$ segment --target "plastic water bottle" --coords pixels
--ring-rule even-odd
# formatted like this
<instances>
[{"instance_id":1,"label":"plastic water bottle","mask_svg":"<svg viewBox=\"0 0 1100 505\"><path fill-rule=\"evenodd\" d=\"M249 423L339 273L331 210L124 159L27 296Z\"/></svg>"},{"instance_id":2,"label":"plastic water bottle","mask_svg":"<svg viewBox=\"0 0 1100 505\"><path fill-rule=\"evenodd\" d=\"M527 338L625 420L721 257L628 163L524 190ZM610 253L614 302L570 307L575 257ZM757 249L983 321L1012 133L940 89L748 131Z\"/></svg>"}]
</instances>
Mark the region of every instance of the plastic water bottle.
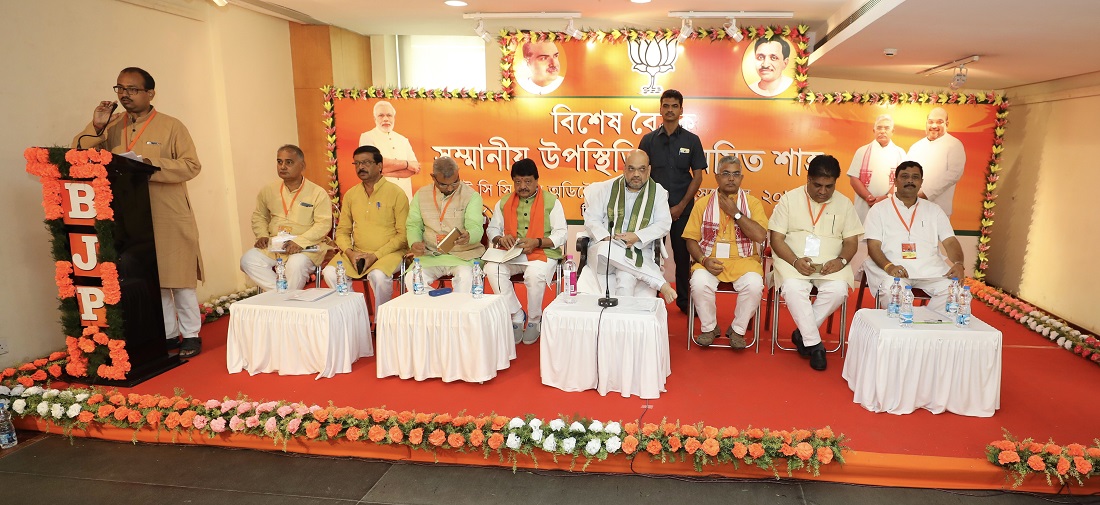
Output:
<instances>
[{"instance_id":1,"label":"plastic water bottle","mask_svg":"<svg viewBox=\"0 0 1100 505\"><path fill-rule=\"evenodd\" d=\"M970 286L965 286L959 296L958 306L955 323L959 327L965 327L969 326L971 315L971 309L972 295Z\"/></svg>"},{"instance_id":2,"label":"plastic water bottle","mask_svg":"<svg viewBox=\"0 0 1100 505\"><path fill-rule=\"evenodd\" d=\"M275 269L276 273L276 290L280 293L284 293L288 291L288 284L286 276L286 268L282 258L277 258L277 264Z\"/></svg>"},{"instance_id":3,"label":"plastic water bottle","mask_svg":"<svg viewBox=\"0 0 1100 505\"><path fill-rule=\"evenodd\" d=\"M577 267L572 255L568 255L564 265L563 274L565 282L565 303L572 304L576 302L577 288L576 290L577 278Z\"/></svg>"},{"instance_id":4,"label":"plastic water bottle","mask_svg":"<svg viewBox=\"0 0 1100 505\"><path fill-rule=\"evenodd\" d=\"M16 432L11 420L11 416L8 410L8 406L7 402L0 402L0 449L8 449L16 446L18 442Z\"/></svg>"},{"instance_id":5,"label":"plastic water bottle","mask_svg":"<svg viewBox=\"0 0 1100 505\"><path fill-rule=\"evenodd\" d=\"M484 297L484 276L479 260L474 261L472 276L473 276L472 283L472 294L475 299Z\"/></svg>"},{"instance_id":6,"label":"plastic water bottle","mask_svg":"<svg viewBox=\"0 0 1100 505\"><path fill-rule=\"evenodd\" d=\"M414 259L412 274L412 289L414 294L419 295L427 294L427 289L424 280L424 276L419 257Z\"/></svg>"},{"instance_id":7,"label":"plastic water bottle","mask_svg":"<svg viewBox=\"0 0 1100 505\"><path fill-rule=\"evenodd\" d=\"M900 315L901 327L911 327L914 319L914 309L913 307L914 297L911 286L905 286L904 290L901 296Z\"/></svg>"},{"instance_id":8,"label":"plastic water bottle","mask_svg":"<svg viewBox=\"0 0 1100 505\"><path fill-rule=\"evenodd\" d=\"M346 270L342 260L337 262L336 271L336 291L339 296L346 296L349 291L349 285Z\"/></svg>"},{"instance_id":9,"label":"plastic water bottle","mask_svg":"<svg viewBox=\"0 0 1100 505\"><path fill-rule=\"evenodd\" d=\"M902 286L900 284L900 278L895 277L893 285L889 286L887 313L888 317L893 318L898 318L900 313L901 303Z\"/></svg>"},{"instance_id":10,"label":"plastic water bottle","mask_svg":"<svg viewBox=\"0 0 1100 505\"><path fill-rule=\"evenodd\" d=\"M957 313L959 305L959 300L961 293L959 281L957 277L953 277L948 289L947 299L945 307L946 312L952 314Z\"/></svg>"}]
</instances>

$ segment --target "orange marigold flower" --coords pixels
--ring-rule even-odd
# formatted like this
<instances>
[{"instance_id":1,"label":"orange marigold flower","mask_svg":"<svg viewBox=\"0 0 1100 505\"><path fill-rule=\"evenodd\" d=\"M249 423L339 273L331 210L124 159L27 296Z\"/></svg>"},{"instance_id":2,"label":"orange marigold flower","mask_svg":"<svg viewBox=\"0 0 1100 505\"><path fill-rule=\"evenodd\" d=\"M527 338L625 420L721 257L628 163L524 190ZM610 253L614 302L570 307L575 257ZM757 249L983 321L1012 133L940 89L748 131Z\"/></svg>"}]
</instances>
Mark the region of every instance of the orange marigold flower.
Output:
<instances>
[{"instance_id":1,"label":"orange marigold flower","mask_svg":"<svg viewBox=\"0 0 1100 505\"><path fill-rule=\"evenodd\" d=\"M484 442L485 438L484 434L481 429L474 429L470 434L469 439L470 445L475 447L479 447Z\"/></svg>"},{"instance_id":2,"label":"orange marigold flower","mask_svg":"<svg viewBox=\"0 0 1100 505\"><path fill-rule=\"evenodd\" d=\"M1006 440L1000 440L991 443L990 445L997 449L1002 451L1009 450L1015 450L1016 446L1013 442Z\"/></svg>"},{"instance_id":3,"label":"orange marigold flower","mask_svg":"<svg viewBox=\"0 0 1100 505\"><path fill-rule=\"evenodd\" d=\"M718 438L718 429L713 426L703 426L703 436L709 438Z\"/></svg>"},{"instance_id":4,"label":"orange marigold flower","mask_svg":"<svg viewBox=\"0 0 1100 505\"><path fill-rule=\"evenodd\" d=\"M144 395L140 397L139 406L146 409L151 408L157 405L158 401L158 397L151 395Z\"/></svg>"},{"instance_id":5,"label":"orange marigold flower","mask_svg":"<svg viewBox=\"0 0 1100 505\"><path fill-rule=\"evenodd\" d=\"M306 424L306 434L308 438L313 439L317 438L320 434L320 423L316 421L311 421Z\"/></svg>"},{"instance_id":6,"label":"orange marigold flower","mask_svg":"<svg viewBox=\"0 0 1100 505\"><path fill-rule=\"evenodd\" d=\"M681 440L678 436L674 435L668 438L668 442L669 448L671 452L675 452L679 450L682 446Z\"/></svg>"},{"instance_id":7,"label":"orange marigold flower","mask_svg":"<svg viewBox=\"0 0 1100 505\"><path fill-rule=\"evenodd\" d=\"M365 410L359 409L355 409L352 415L353 418L360 421L368 419L370 416Z\"/></svg>"},{"instance_id":8,"label":"orange marigold flower","mask_svg":"<svg viewBox=\"0 0 1100 505\"><path fill-rule=\"evenodd\" d=\"M107 344L109 350L121 350L125 348L125 341L120 339L110 339Z\"/></svg>"},{"instance_id":9,"label":"orange marigold flower","mask_svg":"<svg viewBox=\"0 0 1100 505\"><path fill-rule=\"evenodd\" d=\"M683 425L680 429L681 434L687 437L698 437L700 433L696 427L692 425Z\"/></svg>"},{"instance_id":10,"label":"orange marigold flower","mask_svg":"<svg viewBox=\"0 0 1100 505\"><path fill-rule=\"evenodd\" d=\"M50 354L48 358L49 361L55 361L63 358L67 355L66 353L61 351L57 351Z\"/></svg>"},{"instance_id":11,"label":"orange marigold flower","mask_svg":"<svg viewBox=\"0 0 1100 505\"><path fill-rule=\"evenodd\" d=\"M422 443L423 435L423 428L415 428L409 432L408 437L409 443L413 445L418 445Z\"/></svg>"},{"instance_id":12,"label":"orange marigold flower","mask_svg":"<svg viewBox=\"0 0 1100 505\"><path fill-rule=\"evenodd\" d=\"M413 420L413 413L406 410L402 410L401 412L397 414L397 422L403 424Z\"/></svg>"},{"instance_id":13,"label":"orange marigold flower","mask_svg":"<svg viewBox=\"0 0 1100 505\"><path fill-rule=\"evenodd\" d=\"M638 427L637 423L626 423L624 426L624 431L629 435L633 435L638 433Z\"/></svg>"},{"instance_id":14,"label":"orange marigold flower","mask_svg":"<svg viewBox=\"0 0 1100 505\"><path fill-rule=\"evenodd\" d=\"M463 446L465 443L465 439L462 434L458 433L451 433L447 438L447 443L453 448L457 448Z\"/></svg>"},{"instance_id":15,"label":"orange marigold flower","mask_svg":"<svg viewBox=\"0 0 1100 505\"><path fill-rule=\"evenodd\" d=\"M94 341L88 339L84 337L81 337L78 342L79 349L86 353L90 353L94 351L96 346Z\"/></svg>"},{"instance_id":16,"label":"orange marigold flower","mask_svg":"<svg viewBox=\"0 0 1100 505\"><path fill-rule=\"evenodd\" d=\"M1042 471L1046 469L1046 465L1042 458L1038 455L1031 455L1027 460L1027 465L1032 469L1036 471Z\"/></svg>"},{"instance_id":17,"label":"orange marigold flower","mask_svg":"<svg viewBox=\"0 0 1100 505\"><path fill-rule=\"evenodd\" d=\"M461 427L469 423L472 418L469 416L459 416L454 418L451 422L452 426Z\"/></svg>"},{"instance_id":18,"label":"orange marigold flower","mask_svg":"<svg viewBox=\"0 0 1100 505\"><path fill-rule=\"evenodd\" d=\"M143 418L142 413L138 410L130 410L127 416L127 421L132 424L140 422Z\"/></svg>"},{"instance_id":19,"label":"orange marigold flower","mask_svg":"<svg viewBox=\"0 0 1100 505\"><path fill-rule=\"evenodd\" d=\"M622 449L625 454L633 454L637 449L639 441L634 435L627 435L623 440L622 445Z\"/></svg>"},{"instance_id":20,"label":"orange marigold flower","mask_svg":"<svg viewBox=\"0 0 1100 505\"><path fill-rule=\"evenodd\" d=\"M1019 454L1015 451L1011 450L1004 450L998 454L998 463L1002 465L1006 465L1019 462L1020 460Z\"/></svg>"},{"instance_id":21,"label":"orange marigold flower","mask_svg":"<svg viewBox=\"0 0 1100 505\"><path fill-rule=\"evenodd\" d=\"M336 419L342 419L349 416L352 412L352 409L345 407L340 407L331 412L332 417Z\"/></svg>"},{"instance_id":22,"label":"orange marigold flower","mask_svg":"<svg viewBox=\"0 0 1100 505\"><path fill-rule=\"evenodd\" d=\"M1067 451L1067 455L1072 457L1085 455L1085 446L1080 444L1074 443L1066 446Z\"/></svg>"},{"instance_id":23,"label":"orange marigold flower","mask_svg":"<svg viewBox=\"0 0 1100 505\"><path fill-rule=\"evenodd\" d=\"M1053 455L1057 455L1062 452L1062 448L1055 444L1046 444L1043 449L1047 454Z\"/></svg>"},{"instance_id":24,"label":"orange marigold flower","mask_svg":"<svg viewBox=\"0 0 1100 505\"><path fill-rule=\"evenodd\" d=\"M684 444L684 448L687 453L693 455L702 445L697 438L688 438Z\"/></svg>"},{"instance_id":25,"label":"orange marigold flower","mask_svg":"<svg viewBox=\"0 0 1100 505\"><path fill-rule=\"evenodd\" d=\"M17 382L25 387L30 387L34 385L34 380L33 380L28 376L24 376L17 379Z\"/></svg>"},{"instance_id":26,"label":"orange marigold flower","mask_svg":"<svg viewBox=\"0 0 1100 505\"><path fill-rule=\"evenodd\" d=\"M191 428L193 425L193 421L197 414L195 411L188 410L183 412L180 416L180 425L185 428Z\"/></svg>"},{"instance_id":27,"label":"orange marigold flower","mask_svg":"<svg viewBox=\"0 0 1100 505\"><path fill-rule=\"evenodd\" d=\"M720 430L720 434L721 438L733 438L739 436L739 430L733 427L725 427Z\"/></svg>"},{"instance_id":28,"label":"orange marigold flower","mask_svg":"<svg viewBox=\"0 0 1100 505\"><path fill-rule=\"evenodd\" d=\"M820 439L826 440L831 439L835 437L834 433L829 426L824 427L815 431L815 435Z\"/></svg>"},{"instance_id":29,"label":"orange marigold flower","mask_svg":"<svg viewBox=\"0 0 1100 505\"><path fill-rule=\"evenodd\" d=\"M1094 447L1088 447L1086 450L1086 455L1091 458L1097 459L1100 458L1100 448Z\"/></svg>"},{"instance_id":30,"label":"orange marigold flower","mask_svg":"<svg viewBox=\"0 0 1100 505\"><path fill-rule=\"evenodd\" d=\"M765 436L763 430L756 428L750 428L745 433L748 438L755 439L761 439Z\"/></svg>"},{"instance_id":31,"label":"orange marigold flower","mask_svg":"<svg viewBox=\"0 0 1100 505\"><path fill-rule=\"evenodd\" d=\"M382 423L386 421L390 416L389 411L385 409L382 409L374 409L370 416L373 421L377 423Z\"/></svg>"},{"instance_id":32,"label":"orange marigold flower","mask_svg":"<svg viewBox=\"0 0 1100 505\"><path fill-rule=\"evenodd\" d=\"M40 358L38 359L37 359L32 362L35 368L36 367L41 367L47 364L48 360L44 358Z\"/></svg>"},{"instance_id":33,"label":"orange marigold flower","mask_svg":"<svg viewBox=\"0 0 1100 505\"><path fill-rule=\"evenodd\" d=\"M140 395L136 393L129 393L126 397L129 404L131 404L131 405L140 403L141 399L141 395Z\"/></svg>"},{"instance_id":34,"label":"orange marigold flower","mask_svg":"<svg viewBox=\"0 0 1100 505\"><path fill-rule=\"evenodd\" d=\"M785 431L778 432L779 437L786 443L790 444L793 443L793 438L790 432ZM775 433L774 431L773 434Z\"/></svg>"},{"instance_id":35,"label":"orange marigold flower","mask_svg":"<svg viewBox=\"0 0 1100 505\"><path fill-rule=\"evenodd\" d=\"M672 423L665 423L663 426L663 433L666 437L671 435L677 431L677 426Z\"/></svg>"},{"instance_id":36,"label":"orange marigold flower","mask_svg":"<svg viewBox=\"0 0 1100 505\"><path fill-rule=\"evenodd\" d=\"M392 426L388 431L388 435L392 443L400 443L404 438L404 434L398 426Z\"/></svg>"},{"instance_id":37,"label":"orange marigold flower","mask_svg":"<svg viewBox=\"0 0 1100 505\"><path fill-rule=\"evenodd\" d=\"M1043 445L1035 442L1031 442L1028 446L1028 450L1033 453L1039 453L1043 451Z\"/></svg>"},{"instance_id":38,"label":"orange marigold flower","mask_svg":"<svg viewBox=\"0 0 1100 505\"><path fill-rule=\"evenodd\" d=\"M780 453L786 456L793 456L796 452L794 448L787 443L783 443L780 449Z\"/></svg>"},{"instance_id":39,"label":"orange marigold flower","mask_svg":"<svg viewBox=\"0 0 1100 505\"><path fill-rule=\"evenodd\" d=\"M171 405L174 410L181 411L189 407L190 403L185 400L179 399L175 404Z\"/></svg>"},{"instance_id":40,"label":"orange marigold flower","mask_svg":"<svg viewBox=\"0 0 1100 505\"><path fill-rule=\"evenodd\" d=\"M765 453L763 446L759 443L754 443L749 445L748 450L750 456L755 459L760 457L764 455Z\"/></svg>"},{"instance_id":41,"label":"orange marigold flower","mask_svg":"<svg viewBox=\"0 0 1100 505\"><path fill-rule=\"evenodd\" d=\"M118 394L114 394L109 397L109 402L114 405L118 406L126 404L126 399L124 395Z\"/></svg>"},{"instance_id":42,"label":"orange marigold flower","mask_svg":"<svg viewBox=\"0 0 1100 505\"><path fill-rule=\"evenodd\" d=\"M443 413L445 414L440 414L436 416L433 420L434 423L441 424L446 424L450 423L453 418L449 414Z\"/></svg>"},{"instance_id":43,"label":"orange marigold flower","mask_svg":"<svg viewBox=\"0 0 1100 505\"><path fill-rule=\"evenodd\" d=\"M796 445L795 448L796 454L798 458L804 461L808 461L812 457L814 453L813 447L809 443L801 442Z\"/></svg>"},{"instance_id":44,"label":"orange marigold flower","mask_svg":"<svg viewBox=\"0 0 1100 505\"><path fill-rule=\"evenodd\" d=\"M436 429L429 435L428 439L429 443L434 446L441 446L446 440L446 435L444 431L440 429Z\"/></svg>"},{"instance_id":45,"label":"orange marigold flower","mask_svg":"<svg viewBox=\"0 0 1100 505\"><path fill-rule=\"evenodd\" d=\"M329 417L329 410L326 408L320 409L313 412L312 415L315 420L319 422L325 422Z\"/></svg>"},{"instance_id":46,"label":"orange marigold flower","mask_svg":"<svg viewBox=\"0 0 1100 505\"><path fill-rule=\"evenodd\" d=\"M177 412L172 412L165 418L164 425L169 429L174 429L178 427L180 423L180 414Z\"/></svg>"},{"instance_id":47,"label":"orange marigold flower","mask_svg":"<svg viewBox=\"0 0 1100 505\"><path fill-rule=\"evenodd\" d=\"M1083 457L1079 456L1076 456L1073 458L1074 466L1078 473L1082 475L1088 475L1092 471L1093 467L1092 463Z\"/></svg>"},{"instance_id":48,"label":"orange marigold flower","mask_svg":"<svg viewBox=\"0 0 1100 505\"><path fill-rule=\"evenodd\" d=\"M742 443L736 441L731 451L732 455L739 459L744 458L748 452L747 447Z\"/></svg>"},{"instance_id":49,"label":"orange marigold flower","mask_svg":"<svg viewBox=\"0 0 1100 505\"><path fill-rule=\"evenodd\" d=\"M35 381L43 381L47 379L48 378L46 372L42 370L38 370L33 374L31 375L31 379Z\"/></svg>"},{"instance_id":50,"label":"orange marigold flower","mask_svg":"<svg viewBox=\"0 0 1100 505\"><path fill-rule=\"evenodd\" d=\"M6 378L14 376L17 371L15 368L10 367L3 370L2 377Z\"/></svg>"},{"instance_id":51,"label":"orange marigold flower","mask_svg":"<svg viewBox=\"0 0 1100 505\"><path fill-rule=\"evenodd\" d=\"M662 449L661 443L654 439L651 439L646 446L646 451L653 455L656 455L660 453Z\"/></svg>"},{"instance_id":52,"label":"orange marigold flower","mask_svg":"<svg viewBox=\"0 0 1100 505\"><path fill-rule=\"evenodd\" d=\"M20 365L18 369L20 371L32 371L36 369L35 365L32 363L25 363L21 365Z\"/></svg>"},{"instance_id":53,"label":"orange marigold flower","mask_svg":"<svg viewBox=\"0 0 1100 505\"><path fill-rule=\"evenodd\" d=\"M109 405L103 405L98 408L96 415L100 418L106 418L111 415L114 411L116 407Z\"/></svg>"},{"instance_id":54,"label":"orange marigold flower","mask_svg":"<svg viewBox=\"0 0 1100 505\"><path fill-rule=\"evenodd\" d=\"M642 426L641 433L645 436L649 436L656 432L659 427L655 424L651 423L647 423Z\"/></svg>"},{"instance_id":55,"label":"orange marigold flower","mask_svg":"<svg viewBox=\"0 0 1100 505\"><path fill-rule=\"evenodd\" d=\"M100 345L108 345L109 339L106 334L101 332L96 332L98 333L93 334L93 341Z\"/></svg>"},{"instance_id":56,"label":"orange marigold flower","mask_svg":"<svg viewBox=\"0 0 1100 505\"><path fill-rule=\"evenodd\" d=\"M414 421L419 424L423 424L429 422L433 416L429 413L416 413L414 417Z\"/></svg>"},{"instance_id":57,"label":"orange marigold flower","mask_svg":"<svg viewBox=\"0 0 1100 505\"><path fill-rule=\"evenodd\" d=\"M130 411L130 409L126 407L120 407L115 410L113 415L116 420L121 421L126 419Z\"/></svg>"},{"instance_id":58,"label":"orange marigold flower","mask_svg":"<svg viewBox=\"0 0 1100 505\"><path fill-rule=\"evenodd\" d=\"M367 433L368 439L374 442L381 442L386 436L388 431L379 425L374 425L369 428Z\"/></svg>"},{"instance_id":59,"label":"orange marigold flower","mask_svg":"<svg viewBox=\"0 0 1100 505\"><path fill-rule=\"evenodd\" d=\"M502 434L498 432L494 432L488 439L488 445L491 449L495 450L499 448L504 442L504 438Z\"/></svg>"},{"instance_id":60,"label":"orange marigold flower","mask_svg":"<svg viewBox=\"0 0 1100 505\"><path fill-rule=\"evenodd\" d=\"M80 423L88 423L93 420L95 416L92 412L88 411L81 411L77 418Z\"/></svg>"},{"instance_id":61,"label":"orange marigold flower","mask_svg":"<svg viewBox=\"0 0 1100 505\"><path fill-rule=\"evenodd\" d=\"M162 418L162 413L158 410L150 410L145 417L146 421L150 426L155 427L159 425Z\"/></svg>"},{"instance_id":62,"label":"orange marigold flower","mask_svg":"<svg viewBox=\"0 0 1100 505\"><path fill-rule=\"evenodd\" d=\"M335 438L340 432L343 428L341 424L337 423L328 423L325 430L328 438L331 439Z\"/></svg>"},{"instance_id":63,"label":"orange marigold flower","mask_svg":"<svg viewBox=\"0 0 1100 505\"><path fill-rule=\"evenodd\" d=\"M703 451L709 456L716 456L720 450L720 445L715 438L708 438L704 440L701 446Z\"/></svg>"},{"instance_id":64,"label":"orange marigold flower","mask_svg":"<svg viewBox=\"0 0 1100 505\"><path fill-rule=\"evenodd\" d=\"M833 450L828 447L819 447L816 454L817 459L819 463L823 464L827 464L831 462L834 458L834 454Z\"/></svg>"},{"instance_id":65,"label":"orange marigold flower","mask_svg":"<svg viewBox=\"0 0 1100 505\"><path fill-rule=\"evenodd\" d=\"M814 435L810 430L798 429L800 430L795 430L792 434L792 442L800 442L808 439Z\"/></svg>"},{"instance_id":66,"label":"orange marigold flower","mask_svg":"<svg viewBox=\"0 0 1100 505\"><path fill-rule=\"evenodd\" d=\"M1059 475L1066 475L1069 470L1071 466L1070 461L1063 457L1059 457L1056 466L1056 470Z\"/></svg>"},{"instance_id":67,"label":"orange marigold flower","mask_svg":"<svg viewBox=\"0 0 1100 505\"><path fill-rule=\"evenodd\" d=\"M172 406L173 402L174 402L173 398L167 397L161 397L157 403L157 407L163 409L167 409Z\"/></svg>"},{"instance_id":68,"label":"orange marigold flower","mask_svg":"<svg viewBox=\"0 0 1100 505\"><path fill-rule=\"evenodd\" d=\"M499 430L508 423L508 418L503 416L495 416L492 421L491 428L493 430Z\"/></svg>"},{"instance_id":69,"label":"orange marigold flower","mask_svg":"<svg viewBox=\"0 0 1100 505\"><path fill-rule=\"evenodd\" d=\"M473 421L476 428L479 429L483 428L486 423L488 422L488 418L486 417L481 417L477 418L474 418Z\"/></svg>"},{"instance_id":70,"label":"orange marigold flower","mask_svg":"<svg viewBox=\"0 0 1100 505\"><path fill-rule=\"evenodd\" d=\"M350 441L355 441L359 440L362 434L362 430L356 426L351 426L346 430L345 437Z\"/></svg>"}]
</instances>

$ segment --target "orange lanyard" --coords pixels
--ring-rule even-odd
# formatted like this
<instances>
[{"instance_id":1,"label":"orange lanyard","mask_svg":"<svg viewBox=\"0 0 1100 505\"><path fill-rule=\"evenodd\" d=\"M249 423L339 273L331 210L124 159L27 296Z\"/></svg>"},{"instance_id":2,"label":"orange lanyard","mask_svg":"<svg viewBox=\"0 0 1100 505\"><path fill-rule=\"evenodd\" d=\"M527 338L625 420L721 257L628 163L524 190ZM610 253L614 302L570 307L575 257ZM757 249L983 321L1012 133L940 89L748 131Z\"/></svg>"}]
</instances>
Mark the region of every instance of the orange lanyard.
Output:
<instances>
[{"instance_id":1,"label":"orange lanyard","mask_svg":"<svg viewBox=\"0 0 1100 505\"><path fill-rule=\"evenodd\" d=\"M891 197L891 202L899 219L905 228L906 228L907 232L911 234L911 229L913 224L915 220L915 215L919 204L919 200L914 204L912 214L908 224L906 224L905 220L901 214L894 197Z\"/></svg>"},{"instance_id":2,"label":"orange lanyard","mask_svg":"<svg viewBox=\"0 0 1100 505\"><path fill-rule=\"evenodd\" d=\"M810 202L810 198L808 194L808 190L807 188L806 196L806 200L807 204L808 212L811 217L812 223L812 230L816 231L816 224L820 219L824 211L827 204L823 204L816 217L813 216L812 209Z\"/></svg>"},{"instance_id":3,"label":"orange lanyard","mask_svg":"<svg viewBox=\"0 0 1100 505\"><path fill-rule=\"evenodd\" d=\"M138 131L136 135L132 141L128 142L127 147L127 152L133 151L134 146L136 145L138 140L157 113L158 112L154 109L149 118L145 122L140 131ZM125 134L125 130L128 124L128 120L129 118L128 114L123 114L124 118L124 126L123 124L124 136Z\"/></svg>"},{"instance_id":4,"label":"orange lanyard","mask_svg":"<svg viewBox=\"0 0 1100 505\"><path fill-rule=\"evenodd\" d=\"M289 205L287 203L283 194L283 189L287 189L287 193L292 193L286 187L285 182L281 186L280 195L284 211L284 217L289 218L289 211L293 206L297 198L300 194L305 181L303 180L297 191L293 193L293 197Z\"/></svg>"},{"instance_id":5,"label":"orange lanyard","mask_svg":"<svg viewBox=\"0 0 1100 505\"><path fill-rule=\"evenodd\" d=\"M446 200L441 211L438 200L437 201L434 194L433 196L433 202L436 208L439 213L439 226L442 226L446 210L454 199L454 193L448 197L444 197Z\"/></svg>"}]
</instances>

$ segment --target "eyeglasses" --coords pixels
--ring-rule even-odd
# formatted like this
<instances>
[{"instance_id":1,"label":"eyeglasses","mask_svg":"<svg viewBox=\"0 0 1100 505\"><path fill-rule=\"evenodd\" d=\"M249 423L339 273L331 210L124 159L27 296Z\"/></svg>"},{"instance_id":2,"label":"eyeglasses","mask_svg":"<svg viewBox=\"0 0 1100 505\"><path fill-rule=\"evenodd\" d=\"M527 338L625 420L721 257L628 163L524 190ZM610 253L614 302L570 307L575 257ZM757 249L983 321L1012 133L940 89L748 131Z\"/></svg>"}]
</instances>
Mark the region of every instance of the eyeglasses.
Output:
<instances>
[{"instance_id":1,"label":"eyeglasses","mask_svg":"<svg viewBox=\"0 0 1100 505\"><path fill-rule=\"evenodd\" d=\"M364 160L366 161L353 161L353 165L358 168L361 168L378 164L378 162L369 160Z\"/></svg>"},{"instance_id":2,"label":"eyeglasses","mask_svg":"<svg viewBox=\"0 0 1100 505\"><path fill-rule=\"evenodd\" d=\"M720 178L727 179L743 176L741 171L732 172L728 171L722 171L717 174Z\"/></svg>"},{"instance_id":3,"label":"eyeglasses","mask_svg":"<svg viewBox=\"0 0 1100 505\"><path fill-rule=\"evenodd\" d=\"M120 85L112 86L113 91L117 94L134 95L140 92L149 91L146 89L139 88L133 87L124 87Z\"/></svg>"},{"instance_id":4,"label":"eyeglasses","mask_svg":"<svg viewBox=\"0 0 1100 505\"><path fill-rule=\"evenodd\" d=\"M456 189L462 182L460 178L454 182L449 184L445 184L433 179L435 186L441 190Z\"/></svg>"}]
</instances>

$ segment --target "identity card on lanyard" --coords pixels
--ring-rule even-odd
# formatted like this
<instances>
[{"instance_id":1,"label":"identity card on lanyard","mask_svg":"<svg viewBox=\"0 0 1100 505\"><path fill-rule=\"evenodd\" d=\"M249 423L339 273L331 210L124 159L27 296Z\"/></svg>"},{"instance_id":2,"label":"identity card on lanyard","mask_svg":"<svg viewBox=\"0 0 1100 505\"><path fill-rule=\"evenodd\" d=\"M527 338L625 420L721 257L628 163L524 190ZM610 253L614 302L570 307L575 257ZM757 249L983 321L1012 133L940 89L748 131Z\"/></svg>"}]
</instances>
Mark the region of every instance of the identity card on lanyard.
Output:
<instances>
[{"instance_id":1,"label":"identity card on lanyard","mask_svg":"<svg viewBox=\"0 0 1100 505\"><path fill-rule=\"evenodd\" d=\"M909 234L910 241L907 242L903 241L900 248L902 259L918 259L916 243L911 241L911 229L915 220L915 216L919 203L919 199L913 207L912 214L908 223L906 223L896 203L896 199L891 197L891 202L899 219Z\"/></svg>"},{"instance_id":2,"label":"identity card on lanyard","mask_svg":"<svg viewBox=\"0 0 1100 505\"><path fill-rule=\"evenodd\" d=\"M823 204L816 217L813 214L809 196L807 190L806 199L808 212L811 218L812 226L810 234L806 238L803 256L814 258L820 256L821 252L821 239L815 234L816 226L822 216L827 204Z\"/></svg>"}]
</instances>

